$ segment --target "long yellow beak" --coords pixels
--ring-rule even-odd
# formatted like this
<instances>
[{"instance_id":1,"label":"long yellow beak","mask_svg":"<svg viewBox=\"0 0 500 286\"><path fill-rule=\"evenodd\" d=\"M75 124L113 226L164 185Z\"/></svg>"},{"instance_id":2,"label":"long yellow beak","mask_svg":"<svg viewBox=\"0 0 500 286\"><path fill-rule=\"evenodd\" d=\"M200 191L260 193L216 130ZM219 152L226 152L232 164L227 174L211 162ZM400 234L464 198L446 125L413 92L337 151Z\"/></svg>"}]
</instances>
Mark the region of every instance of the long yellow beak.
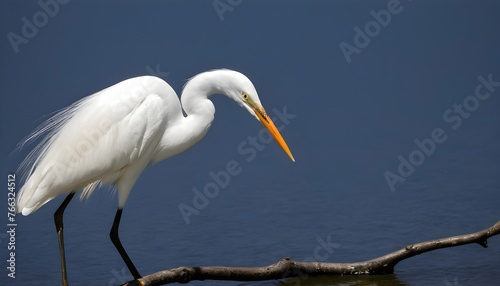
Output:
<instances>
[{"instance_id":1,"label":"long yellow beak","mask_svg":"<svg viewBox=\"0 0 500 286\"><path fill-rule=\"evenodd\" d=\"M258 104L254 104L255 106L256 107L252 106L252 108L257 116L270 133L282 148L287 154L293 162L295 162L294 158L289 149L286 143L270 118L265 111L263 107Z\"/></svg>"}]
</instances>

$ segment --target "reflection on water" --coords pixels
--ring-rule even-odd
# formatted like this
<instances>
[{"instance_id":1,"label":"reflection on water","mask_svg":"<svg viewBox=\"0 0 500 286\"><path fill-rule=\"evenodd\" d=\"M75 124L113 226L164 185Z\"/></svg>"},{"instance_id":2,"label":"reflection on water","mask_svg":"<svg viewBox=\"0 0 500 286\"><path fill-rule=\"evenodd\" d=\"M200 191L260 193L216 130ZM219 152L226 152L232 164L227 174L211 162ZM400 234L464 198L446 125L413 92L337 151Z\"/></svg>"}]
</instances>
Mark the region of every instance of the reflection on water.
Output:
<instances>
[{"instance_id":1,"label":"reflection on water","mask_svg":"<svg viewBox=\"0 0 500 286\"><path fill-rule=\"evenodd\" d=\"M398 280L396 275L392 274L388 275L380 275L358 276L341 276L327 277L323 276L313 277L299 277L293 278L283 281L282 281L277 285L282 286L327 286L348 286L352 285L361 286L404 286L409 285Z\"/></svg>"}]
</instances>

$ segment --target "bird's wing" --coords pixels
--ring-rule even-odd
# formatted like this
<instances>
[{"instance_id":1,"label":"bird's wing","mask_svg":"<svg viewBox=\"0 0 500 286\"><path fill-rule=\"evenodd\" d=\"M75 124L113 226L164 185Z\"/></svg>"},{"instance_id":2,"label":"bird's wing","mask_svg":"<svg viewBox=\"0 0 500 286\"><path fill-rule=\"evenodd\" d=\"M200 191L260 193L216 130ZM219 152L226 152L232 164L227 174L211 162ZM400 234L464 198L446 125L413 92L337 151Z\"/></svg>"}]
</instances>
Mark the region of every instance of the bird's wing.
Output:
<instances>
[{"instance_id":1,"label":"bird's wing","mask_svg":"<svg viewBox=\"0 0 500 286\"><path fill-rule=\"evenodd\" d=\"M33 152L28 159L31 166L31 171L18 197L18 209L38 207L59 194L75 191L88 185L101 180L106 183L111 183L118 178L121 171L132 166L141 159L148 160L159 141L167 124L165 113L167 109L164 98L158 94L158 90L144 84L146 80L142 77L127 80L83 99L59 113L52 119L41 130L49 133L37 148L37 152ZM86 195L90 195L88 191L95 189L96 185L91 185L87 191Z\"/></svg>"}]
</instances>

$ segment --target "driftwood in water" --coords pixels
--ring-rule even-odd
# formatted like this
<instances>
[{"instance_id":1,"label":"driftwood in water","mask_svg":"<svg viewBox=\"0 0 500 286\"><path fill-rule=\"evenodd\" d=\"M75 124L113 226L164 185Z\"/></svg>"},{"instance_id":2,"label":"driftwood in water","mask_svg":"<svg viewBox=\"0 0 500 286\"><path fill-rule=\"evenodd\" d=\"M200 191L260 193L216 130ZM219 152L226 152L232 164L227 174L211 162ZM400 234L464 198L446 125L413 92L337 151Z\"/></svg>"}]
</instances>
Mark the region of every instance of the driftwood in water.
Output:
<instances>
[{"instance_id":1,"label":"driftwood in water","mask_svg":"<svg viewBox=\"0 0 500 286\"><path fill-rule=\"evenodd\" d=\"M219 266L201 267L182 267L161 271L145 276L140 279L123 284L125 286L141 285L145 286L162 285L176 282L185 283L195 280L217 280L240 281L257 281L281 279L293 277L298 277L333 275L388 274L393 273L395 265L399 262L413 256L437 249L457 246L466 244L477 243L486 248L488 238L500 233L500 221L491 227L475 233L462 235L419 243L409 245L399 250L371 260L361 262L349 263L300 262L294 261L289 258L285 258L271 265L262 267L223 267Z\"/></svg>"}]
</instances>

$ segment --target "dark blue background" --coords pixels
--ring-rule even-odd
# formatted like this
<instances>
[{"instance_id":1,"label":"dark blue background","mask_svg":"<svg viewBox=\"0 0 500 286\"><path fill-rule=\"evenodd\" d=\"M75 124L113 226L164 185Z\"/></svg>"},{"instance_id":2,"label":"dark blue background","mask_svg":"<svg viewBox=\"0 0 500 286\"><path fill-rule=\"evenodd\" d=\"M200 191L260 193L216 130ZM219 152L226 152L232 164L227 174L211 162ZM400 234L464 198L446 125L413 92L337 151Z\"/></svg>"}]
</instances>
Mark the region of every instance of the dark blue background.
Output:
<instances>
[{"instance_id":1,"label":"dark blue background","mask_svg":"<svg viewBox=\"0 0 500 286\"><path fill-rule=\"evenodd\" d=\"M384 10L391 1L232 1L236 5L219 16L212 1L73 1L60 7L26 44L20 44L16 53L8 38L9 32L22 36L23 16L30 21L43 9L34 1L2 1L0 5L2 124L3 175L12 174L33 145L13 153L17 143L53 113L77 100L127 78L147 74L158 67L162 76L179 94L187 79L202 71L223 67L241 71L252 80L268 113L274 108L296 115L282 132L297 162L293 164L275 142L266 145L250 163L237 150L238 144L257 134L262 126L232 101L215 95L216 119L208 135L190 150L146 170L135 185L124 210L120 232L123 243L142 275L167 268L206 265L255 266L271 264L286 256L301 261L326 257L329 262L350 262L370 259L398 249L407 244L477 231L496 223L500 217L500 148L500 87L454 130L443 118L443 113L474 93L480 75L500 81L499 1L400 1L399 11L348 64L339 46L342 42L354 45L355 27L362 29L374 18L369 12ZM117 204L112 192L103 189L83 204L74 199L65 213L65 232L69 278L73 285L113 285L131 278L108 237ZM475 245L436 251L406 260L396 267L395 275L380 277L344 277L328 280L300 279L289 282L293 285L368 283L385 285L490 285L499 280L500 240L495 236L487 250ZM52 216L63 198L59 197L28 217L17 216L16 248L17 270L15 280L6 277L7 236L0 234L2 265L0 280L19 285L56 284L61 280L58 247ZM177 207L182 203L192 206L193 190L212 181L209 172L222 170L230 160L238 161L242 170L187 226ZM406 157L417 148L413 140L429 138L434 128L443 128L448 138L392 193L383 175L387 170L397 174L398 156ZM314 253L322 241L329 241L334 247ZM224 285L266 285L270 283L228 283ZM221 285L207 281L193 285Z\"/></svg>"}]
</instances>

